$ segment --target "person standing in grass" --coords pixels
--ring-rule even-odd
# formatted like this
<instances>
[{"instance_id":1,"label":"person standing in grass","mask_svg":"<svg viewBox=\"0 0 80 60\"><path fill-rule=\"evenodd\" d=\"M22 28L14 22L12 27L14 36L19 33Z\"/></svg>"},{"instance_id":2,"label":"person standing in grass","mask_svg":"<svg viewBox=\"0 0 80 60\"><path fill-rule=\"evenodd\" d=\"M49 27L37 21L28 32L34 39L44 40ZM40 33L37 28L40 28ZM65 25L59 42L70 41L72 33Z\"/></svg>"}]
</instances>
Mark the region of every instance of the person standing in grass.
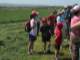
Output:
<instances>
[{"instance_id":1,"label":"person standing in grass","mask_svg":"<svg viewBox=\"0 0 80 60\"><path fill-rule=\"evenodd\" d=\"M55 56L56 60L59 60L59 54L60 48L62 41L62 30L63 24L61 23L57 23L54 31L55 39Z\"/></svg>"},{"instance_id":2,"label":"person standing in grass","mask_svg":"<svg viewBox=\"0 0 80 60\"><path fill-rule=\"evenodd\" d=\"M36 16L35 15L31 15L30 18L31 19L30 22L30 27L31 29L29 33L29 40L28 53L30 54L34 53L33 52L34 43L36 39L37 35L37 22L35 18Z\"/></svg>"},{"instance_id":3,"label":"person standing in grass","mask_svg":"<svg viewBox=\"0 0 80 60\"><path fill-rule=\"evenodd\" d=\"M63 11L61 12L62 11L58 11L57 16L57 21L56 26L54 30L55 39L54 37L55 43L55 56L56 60L59 60L59 55L60 47L62 43L62 31L63 25L63 21L62 17Z\"/></svg>"},{"instance_id":4,"label":"person standing in grass","mask_svg":"<svg viewBox=\"0 0 80 60\"><path fill-rule=\"evenodd\" d=\"M71 10L72 14L73 12L73 18L72 16L71 23L70 27L71 29L70 36L70 40L71 54L72 60L80 60L79 58L80 56L80 6L78 5L74 6Z\"/></svg>"},{"instance_id":5,"label":"person standing in grass","mask_svg":"<svg viewBox=\"0 0 80 60\"><path fill-rule=\"evenodd\" d=\"M42 24L40 29L41 33L42 41L44 44L44 53L47 53L45 52L50 53L50 51L51 41L50 40L51 36L50 23L51 22L47 21L47 18L43 17L41 21L41 25ZM46 48L47 44L48 46L47 51Z\"/></svg>"},{"instance_id":6,"label":"person standing in grass","mask_svg":"<svg viewBox=\"0 0 80 60\"><path fill-rule=\"evenodd\" d=\"M37 36L39 34L40 26L40 17L39 13L36 9L32 9L32 12L30 16L32 15L37 17L35 17L35 18L37 22Z\"/></svg>"},{"instance_id":7,"label":"person standing in grass","mask_svg":"<svg viewBox=\"0 0 80 60\"><path fill-rule=\"evenodd\" d=\"M50 26L52 35L53 35L53 31L55 27L56 21L56 11L53 11L53 13L52 11L48 17L48 21L50 21Z\"/></svg>"},{"instance_id":8,"label":"person standing in grass","mask_svg":"<svg viewBox=\"0 0 80 60\"><path fill-rule=\"evenodd\" d=\"M66 35L67 38L69 39L70 34L69 36L70 30L70 24L72 15L70 9L71 11L72 6L68 6L63 10L65 10L64 13L64 20L65 28L64 28Z\"/></svg>"}]
</instances>

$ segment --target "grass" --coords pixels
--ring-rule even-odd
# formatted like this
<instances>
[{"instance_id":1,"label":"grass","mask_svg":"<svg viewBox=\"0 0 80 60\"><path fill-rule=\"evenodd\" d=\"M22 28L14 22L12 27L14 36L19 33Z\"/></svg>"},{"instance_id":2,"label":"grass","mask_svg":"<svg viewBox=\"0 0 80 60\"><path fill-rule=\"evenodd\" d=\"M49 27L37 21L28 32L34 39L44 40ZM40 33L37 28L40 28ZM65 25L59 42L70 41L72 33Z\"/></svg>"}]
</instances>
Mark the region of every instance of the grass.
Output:
<instances>
[{"instance_id":1,"label":"grass","mask_svg":"<svg viewBox=\"0 0 80 60\"><path fill-rule=\"evenodd\" d=\"M29 16L31 13L32 8L20 8L22 9L19 8L17 9L0 9L0 23L4 23L15 22L19 22L22 21L20 22L27 20L25 19L29 19ZM47 16L48 14L48 9L36 9L40 12L40 16Z\"/></svg>"},{"instance_id":2,"label":"grass","mask_svg":"<svg viewBox=\"0 0 80 60\"><path fill-rule=\"evenodd\" d=\"M34 49L35 53L36 54L30 55L27 54L28 40L28 34L29 33L25 32L24 27L24 21L25 21L24 19L28 18L29 15L31 11L31 9L27 9L27 8L25 9L19 9L15 10L17 9L11 10L0 10L0 60L55 60L54 57L54 44L53 46L54 40L53 36L51 40L52 41L51 44L52 44L51 46L51 50L53 53L51 54L40 54L39 52L43 51L43 43L42 43L40 35L38 37L35 43ZM68 43L64 40L61 50L61 60L70 60L70 54L69 50L67 46ZM37 9L40 11L40 15L42 16L46 16L48 15L48 11L45 9ZM11 22L14 21L14 23Z\"/></svg>"}]
</instances>

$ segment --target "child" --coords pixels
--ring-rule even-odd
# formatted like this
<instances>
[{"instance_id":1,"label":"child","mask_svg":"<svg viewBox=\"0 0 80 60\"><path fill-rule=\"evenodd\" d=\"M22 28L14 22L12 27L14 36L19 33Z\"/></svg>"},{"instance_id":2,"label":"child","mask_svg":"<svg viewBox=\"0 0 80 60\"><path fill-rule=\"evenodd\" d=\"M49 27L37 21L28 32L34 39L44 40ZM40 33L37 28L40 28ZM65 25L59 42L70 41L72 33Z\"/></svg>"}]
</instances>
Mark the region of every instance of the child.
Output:
<instances>
[{"instance_id":1,"label":"child","mask_svg":"<svg viewBox=\"0 0 80 60\"><path fill-rule=\"evenodd\" d=\"M29 42L28 53L31 54L33 53L34 42L35 42L37 35L37 23L35 19L36 16L33 15L29 18L31 18L30 23L30 27L31 29L29 33Z\"/></svg>"},{"instance_id":2,"label":"child","mask_svg":"<svg viewBox=\"0 0 80 60\"><path fill-rule=\"evenodd\" d=\"M59 56L59 52L62 41L62 30L63 24L61 23L57 23L57 24L54 31L55 37L55 50L56 48L55 53L56 60L58 60Z\"/></svg>"},{"instance_id":3,"label":"child","mask_svg":"<svg viewBox=\"0 0 80 60\"><path fill-rule=\"evenodd\" d=\"M42 41L44 44L44 52L46 52L46 47L47 43L48 45L47 53L50 53L50 48L51 42L50 44L51 33L50 26L48 24L50 23L47 23L47 20L44 16L42 19L42 25L40 29L40 30L42 34Z\"/></svg>"},{"instance_id":4,"label":"child","mask_svg":"<svg viewBox=\"0 0 80 60\"><path fill-rule=\"evenodd\" d=\"M56 12L55 10L52 14L52 11L48 17L48 21L50 21L51 32L53 36L53 32L56 22Z\"/></svg>"}]
</instances>

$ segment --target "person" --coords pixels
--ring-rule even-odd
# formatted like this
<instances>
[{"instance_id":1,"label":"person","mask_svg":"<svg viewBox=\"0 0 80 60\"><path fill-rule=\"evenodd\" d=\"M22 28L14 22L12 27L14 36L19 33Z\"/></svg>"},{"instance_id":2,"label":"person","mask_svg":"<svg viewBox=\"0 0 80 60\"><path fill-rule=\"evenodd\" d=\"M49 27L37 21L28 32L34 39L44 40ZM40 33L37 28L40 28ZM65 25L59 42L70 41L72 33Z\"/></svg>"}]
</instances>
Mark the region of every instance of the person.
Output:
<instances>
[{"instance_id":1,"label":"person","mask_svg":"<svg viewBox=\"0 0 80 60\"><path fill-rule=\"evenodd\" d=\"M59 60L59 54L60 48L62 41L62 30L63 24L60 22L61 23L57 23L54 31L55 39L54 38L55 42L55 56L56 60Z\"/></svg>"},{"instance_id":2,"label":"person","mask_svg":"<svg viewBox=\"0 0 80 60\"><path fill-rule=\"evenodd\" d=\"M41 18L38 11L37 13L36 11L37 17L36 15L37 25L37 35L39 35L40 29L40 22Z\"/></svg>"},{"instance_id":3,"label":"person","mask_svg":"<svg viewBox=\"0 0 80 60\"><path fill-rule=\"evenodd\" d=\"M69 39L70 25L72 14L70 10L71 10L72 6L67 6L64 10L64 19L65 25L64 29L66 34L66 37Z\"/></svg>"},{"instance_id":4,"label":"person","mask_svg":"<svg viewBox=\"0 0 80 60\"><path fill-rule=\"evenodd\" d=\"M57 12L56 23L63 23L64 22L64 18L63 13L64 15L64 10L60 11Z\"/></svg>"},{"instance_id":5,"label":"person","mask_svg":"<svg viewBox=\"0 0 80 60\"><path fill-rule=\"evenodd\" d=\"M47 21L47 18L43 17L42 20L42 24L40 29L42 38L42 42L44 43L44 53L47 53L45 52L50 53L51 51L50 52L51 41L50 40L51 36L50 23L51 22ZM46 47L48 44L48 49L46 51Z\"/></svg>"},{"instance_id":6,"label":"person","mask_svg":"<svg viewBox=\"0 0 80 60\"><path fill-rule=\"evenodd\" d=\"M48 17L48 21L50 21L50 26L52 35L53 35L53 31L55 27L56 21L56 11L53 11L53 13L52 11Z\"/></svg>"},{"instance_id":7,"label":"person","mask_svg":"<svg viewBox=\"0 0 80 60\"><path fill-rule=\"evenodd\" d=\"M70 26L71 30L70 35L70 40L71 54L72 60L80 60L79 58L80 56L80 51L79 53L80 49L80 6L78 5L74 6L71 10L71 11L74 15L71 20L71 25Z\"/></svg>"},{"instance_id":8,"label":"person","mask_svg":"<svg viewBox=\"0 0 80 60\"><path fill-rule=\"evenodd\" d=\"M32 12L30 16L32 15L36 17L35 18L37 22L37 35L39 35L40 25L40 17L39 13L36 9L32 9Z\"/></svg>"},{"instance_id":9,"label":"person","mask_svg":"<svg viewBox=\"0 0 80 60\"><path fill-rule=\"evenodd\" d=\"M37 23L34 15L31 15L30 18L31 19L30 22L30 27L31 29L29 33L29 43L28 50L28 54L32 54L33 52L34 43L36 39L37 35Z\"/></svg>"}]
</instances>

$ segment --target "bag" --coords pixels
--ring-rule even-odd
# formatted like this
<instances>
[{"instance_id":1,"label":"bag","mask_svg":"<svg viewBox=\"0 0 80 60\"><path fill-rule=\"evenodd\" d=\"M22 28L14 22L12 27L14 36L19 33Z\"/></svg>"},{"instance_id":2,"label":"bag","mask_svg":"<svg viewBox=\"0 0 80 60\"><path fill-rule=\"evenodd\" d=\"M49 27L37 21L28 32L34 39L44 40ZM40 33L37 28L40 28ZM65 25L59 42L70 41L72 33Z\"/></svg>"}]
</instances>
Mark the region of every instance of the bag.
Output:
<instances>
[{"instance_id":1,"label":"bag","mask_svg":"<svg viewBox=\"0 0 80 60\"><path fill-rule=\"evenodd\" d=\"M30 20L26 22L25 27L25 31L30 32L31 30L30 24Z\"/></svg>"}]
</instances>

